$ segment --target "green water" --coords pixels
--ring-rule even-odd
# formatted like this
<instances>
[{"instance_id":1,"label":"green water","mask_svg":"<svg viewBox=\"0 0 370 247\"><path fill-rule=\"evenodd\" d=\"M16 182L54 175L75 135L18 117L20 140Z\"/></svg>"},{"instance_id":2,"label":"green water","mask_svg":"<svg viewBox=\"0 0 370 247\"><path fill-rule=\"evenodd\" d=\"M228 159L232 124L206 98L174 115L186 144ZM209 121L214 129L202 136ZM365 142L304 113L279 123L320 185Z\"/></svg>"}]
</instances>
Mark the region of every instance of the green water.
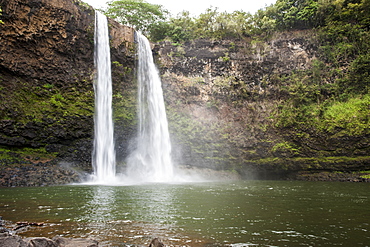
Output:
<instances>
[{"instance_id":1,"label":"green water","mask_svg":"<svg viewBox=\"0 0 370 247\"><path fill-rule=\"evenodd\" d=\"M97 239L105 246L122 246L126 244L147 245L153 237L160 237L167 245L188 246L218 246L222 245L237 246L368 246L370 242L370 184L348 183L265 181L237 181L188 184L154 184L135 186L97 186L77 185L35 188L0 188L0 214L5 220L15 221L46 222L44 227L32 227L21 235L28 236L42 236L51 237L58 235L69 237L91 237Z\"/></svg>"}]
</instances>

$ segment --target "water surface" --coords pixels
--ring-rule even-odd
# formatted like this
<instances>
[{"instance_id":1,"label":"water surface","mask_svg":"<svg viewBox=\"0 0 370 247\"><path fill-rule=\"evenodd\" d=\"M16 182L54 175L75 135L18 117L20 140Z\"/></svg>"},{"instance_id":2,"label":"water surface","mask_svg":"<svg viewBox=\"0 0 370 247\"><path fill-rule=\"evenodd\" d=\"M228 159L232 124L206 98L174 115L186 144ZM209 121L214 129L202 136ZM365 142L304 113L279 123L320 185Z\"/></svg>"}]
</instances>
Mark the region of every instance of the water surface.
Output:
<instances>
[{"instance_id":1,"label":"water surface","mask_svg":"<svg viewBox=\"0 0 370 247\"><path fill-rule=\"evenodd\" d=\"M108 246L122 246L126 244L147 245L153 237L160 237L167 245L204 246L220 245L239 246L366 246L370 243L369 220L370 213L369 200L369 184L340 183L332 182L239 181L235 182L214 182L183 184L152 184L132 186L98 186L78 185L30 188L0 188L0 214L4 219L14 221L46 222L45 227L32 227L22 234L26 236L42 236L51 237L58 235L69 237L93 237Z\"/></svg>"}]
</instances>

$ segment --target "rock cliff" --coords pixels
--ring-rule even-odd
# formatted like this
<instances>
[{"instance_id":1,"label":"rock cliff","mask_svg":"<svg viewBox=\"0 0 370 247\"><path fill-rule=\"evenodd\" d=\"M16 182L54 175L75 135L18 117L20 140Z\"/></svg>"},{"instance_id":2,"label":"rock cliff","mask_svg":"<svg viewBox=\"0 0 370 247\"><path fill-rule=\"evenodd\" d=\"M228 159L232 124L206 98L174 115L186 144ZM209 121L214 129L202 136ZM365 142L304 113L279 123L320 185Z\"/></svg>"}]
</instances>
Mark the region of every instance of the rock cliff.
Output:
<instances>
[{"instance_id":1,"label":"rock cliff","mask_svg":"<svg viewBox=\"0 0 370 247\"><path fill-rule=\"evenodd\" d=\"M318 42L314 30L278 33L262 40L248 38L236 40L193 40L180 45L165 41L154 45L153 51L161 73L173 146L173 158L178 165L231 170L241 174L246 178L276 178L348 180L348 176L342 176L340 172L348 172L351 180L358 180L360 170L369 170L370 156L369 135L355 135L332 133L311 128L289 128L279 125L276 119L277 114L287 103L292 96L291 85L283 79L298 72L312 70L320 55ZM0 41L0 184L4 186L21 186L55 184L77 181L80 177L69 167L90 173L93 130L94 92L93 88L94 68L94 9L78 0L0 0L0 5L3 10ZM134 79L135 61L134 30L109 20L111 46L115 140L118 165L122 166L130 148L130 140L135 133L136 111L136 84ZM326 172L336 172L336 176L329 176ZM25 182L29 177L35 177L33 181Z\"/></svg>"},{"instance_id":2,"label":"rock cliff","mask_svg":"<svg viewBox=\"0 0 370 247\"><path fill-rule=\"evenodd\" d=\"M217 169L234 169L248 178L287 178L302 179L303 174L326 172L348 172L358 178L358 171L368 169L370 160L366 153L369 153L369 136L338 135L314 129L297 129L279 127L275 118L281 106L287 103L292 94L286 89L290 85L282 84L280 79L297 72L310 70L319 56L319 45L314 31L307 30L285 33L279 33L266 40L224 40L218 41L196 40L180 45L162 41L155 49L162 72L173 140L175 144L179 163L210 167Z\"/></svg>"},{"instance_id":3,"label":"rock cliff","mask_svg":"<svg viewBox=\"0 0 370 247\"><path fill-rule=\"evenodd\" d=\"M94 90L93 88L94 68L94 28L95 10L83 2L76 0L1 0L0 5L3 11L1 18L4 22L0 27L0 155L2 162L2 168L22 163L24 168L29 164L38 164L43 167L54 167L57 163L63 161L64 167L71 166L84 167L85 171L91 169L91 156L93 132ZM114 100L116 127L125 126L129 129L134 118L123 110L122 106L129 108L133 97L135 86L132 82L134 63L134 50L133 46L134 30L109 20L111 47ZM129 138L129 132L117 139L117 143L126 143ZM6 184L8 180L3 177L2 184ZM120 152L124 153L125 149L121 147ZM126 98L125 103L120 100Z\"/></svg>"}]
</instances>

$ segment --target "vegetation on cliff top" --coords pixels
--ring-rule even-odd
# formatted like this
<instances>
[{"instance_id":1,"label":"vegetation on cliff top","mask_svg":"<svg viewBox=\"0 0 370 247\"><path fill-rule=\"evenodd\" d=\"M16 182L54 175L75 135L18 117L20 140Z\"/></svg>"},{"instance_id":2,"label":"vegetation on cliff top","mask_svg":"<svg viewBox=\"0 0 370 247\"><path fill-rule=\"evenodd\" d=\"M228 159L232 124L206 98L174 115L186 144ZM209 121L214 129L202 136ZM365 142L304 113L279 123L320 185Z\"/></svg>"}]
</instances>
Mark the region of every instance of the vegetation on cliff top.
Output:
<instances>
[{"instance_id":1,"label":"vegetation on cliff top","mask_svg":"<svg viewBox=\"0 0 370 247\"><path fill-rule=\"evenodd\" d=\"M136 29L145 32L147 32L160 22L164 22L168 13L161 5L151 4L141 0L118 0L114 1L108 2L108 8L105 12L106 15L116 20L125 25L131 26Z\"/></svg>"},{"instance_id":2,"label":"vegetation on cliff top","mask_svg":"<svg viewBox=\"0 0 370 247\"><path fill-rule=\"evenodd\" d=\"M198 38L211 38L218 39L236 37L248 37L258 35L265 35L277 31L323 27L328 26L330 27L345 23L345 26L359 27L363 26L368 28L370 21L369 15L370 5L369 1L363 0L277 0L275 4L260 10L253 15L247 12L241 11L235 11L231 13L225 12L219 12L217 8L210 8L198 16L194 17L187 11L180 13L175 17L169 17L168 12L160 5L150 4L142 0L120 0L110 2L106 13L110 16L117 19L120 23L132 25L145 32L154 41L168 38L176 42L190 40ZM150 21L142 21L145 19Z\"/></svg>"}]
</instances>

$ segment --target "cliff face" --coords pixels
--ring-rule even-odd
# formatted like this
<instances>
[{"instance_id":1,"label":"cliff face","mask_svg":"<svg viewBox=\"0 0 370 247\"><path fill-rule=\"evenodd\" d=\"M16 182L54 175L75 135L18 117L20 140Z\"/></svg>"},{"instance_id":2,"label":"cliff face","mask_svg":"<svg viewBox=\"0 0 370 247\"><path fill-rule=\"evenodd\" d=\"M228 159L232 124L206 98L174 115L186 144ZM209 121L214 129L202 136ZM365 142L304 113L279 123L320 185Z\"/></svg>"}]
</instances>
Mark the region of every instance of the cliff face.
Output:
<instances>
[{"instance_id":1,"label":"cliff face","mask_svg":"<svg viewBox=\"0 0 370 247\"><path fill-rule=\"evenodd\" d=\"M364 135L358 136L340 135L314 129L285 128L278 126L276 117L282 105L286 104L292 95L288 89L291 85L281 83L286 76L312 69L316 60L319 56L318 42L313 31L303 31L278 34L266 41L236 40L213 41L207 40L196 40L180 46L165 42L158 44L155 50L162 72L172 135L178 162L187 165L195 165L208 167L234 169L248 177L282 177L292 176L296 178L299 172L353 171L366 170L369 166L369 136Z\"/></svg>"},{"instance_id":2,"label":"cliff face","mask_svg":"<svg viewBox=\"0 0 370 247\"><path fill-rule=\"evenodd\" d=\"M299 89L307 94L304 83L298 82L294 85L283 79L303 71L321 72L314 71L319 53L319 47L313 31L279 33L267 40L195 40L181 45L164 42L155 45L153 50L161 72L173 147L173 157L178 165L234 170L249 178L281 177L296 176L302 172L350 171L369 170L370 135L337 134L341 131L328 132L313 128L285 127L280 125L277 116ZM5 186L65 183L78 180L78 175L66 169L71 166L87 171L91 170L91 157L93 133L94 92L93 88L94 66L94 10L89 6L77 0L0 0L0 5L3 10L0 41L0 184ZM134 78L134 31L109 19L111 46L115 140L118 165L123 164L130 147L130 141L135 133L136 111L136 84ZM35 181L25 182L30 177L35 177Z\"/></svg>"},{"instance_id":3,"label":"cliff face","mask_svg":"<svg viewBox=\"0 0 370 247\"><path fill-rule=\"evenodd\" d=\"M43 163L56 159L75 166L91 167L91 158L93 131L94 91L93 87L94 67L94 28L95 12L91 7L77 0L0 0L0 5L3 11L1 18L4 22L0 27L0 155L4 160L10 156L14 157L14 163ZM113 83L116 127L132 125L133 117L127 117L125 112L119 109L123 105L130 109L130 100L125 103L119 102L122 97L131 98L135 88L132 82L133 60L134 51L133 46L134 31L115 22L110 19L110 27ZM124 144L129 138L129 134L120 137L117 141Z\"/></svg>"}]
</instances>

